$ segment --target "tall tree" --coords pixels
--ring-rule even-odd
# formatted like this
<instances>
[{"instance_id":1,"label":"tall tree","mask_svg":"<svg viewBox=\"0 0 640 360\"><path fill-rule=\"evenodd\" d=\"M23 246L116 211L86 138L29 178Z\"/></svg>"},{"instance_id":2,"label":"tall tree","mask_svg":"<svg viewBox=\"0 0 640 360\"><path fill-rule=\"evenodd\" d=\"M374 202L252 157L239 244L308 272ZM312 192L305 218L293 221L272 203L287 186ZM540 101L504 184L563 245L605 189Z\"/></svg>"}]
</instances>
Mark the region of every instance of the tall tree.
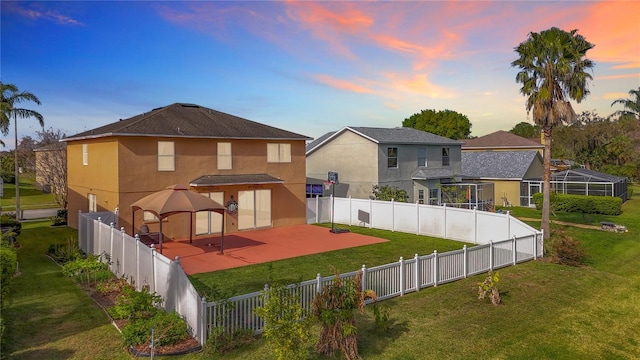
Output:
<instances>
[{"instance_id":1,"label":"tall tree","mask_svg":"<svg viewBox=\"0 0 640 360\"><path fill-rule=\"evenodd\" d=\"M18 145L17 126L17 119L20 118L24 119L34 117L38 120L41 127L44 128L44 123L43 116L39 113L33 110L15 107L19 104L26 101L35 103L39 105L41 104L40 100L32 93L25 91L20 91L15 84L5 84L0 81L0 86L2 90L2 96L0 108L2 112L0 119L0 130L4 135L8 134L9 123L13 117L15 137L14 136L16 150ZM16 217L19 221L21 217L20 207L19 190L19 174L18 151L13 151L15 155L15 180L16 202Z\"/></svg>"},{"instance_id":2,"label":"tall tree","mask_svg":"<svg viewBox=\"0 0 640 360\"><path fill-rule=\"evenodd\" d=\"M622 115L626 115L633 116L635 119L640 121L640 88L639 86L637 90L633 89L629 91L629 95L636 98L634 99L617 99L610 105L613 106L616 104L622 104L625 110L618 111L614 114Z\"/></svg>"},{"instance_id":3,"label":"tall tree","mask_svg":"<svg viewBox=\"0 0 640 360\"><path fill-rule=\"evenodd\" d=\"M457 112L449 110L440 111L430 110L424 110L411 116L403 121L402 126L413 128L456 140L461 139L467 139L471 133L471 125L467 116Z\"/></svg>"},{"instance_id":4,"label":"tall tree","mask_svg":"<svg viewBox=\"0 0 640 360\"><path fill-rule=\"evenodd\" d=\"M513 49L518 53L519 57L510 66L520 68L515 81L522 84L521 93L527 97L526 104L527 112L532 113L534 123L542 127L545 142L544 159L542 228L544 232L544 237L548 240L550 233L549 219L550 203L550 173L552 129L563 122L571 123L576 119L576 115L568 99L572 99L579 103L589 94L588 81L593 78L587 71L595 65L592 61L586 58L586 53L595 46L589 42L575 30L568 32L554 27L539 33L531 32L527 40L521 43Z\"/></svg>"},{"instance_id":5,"label":"tall tree","mask_svg":"<svg viewBox=\"0 0 640 360\"><path fill-rule=\"evenodd\" d=\"M541 129L539 125L533 125L529 123L525 122L520 122L513 127L509 132L516 135L526 138L533 138L537 137L539 140Z\"/></svg>"}]
</instances>

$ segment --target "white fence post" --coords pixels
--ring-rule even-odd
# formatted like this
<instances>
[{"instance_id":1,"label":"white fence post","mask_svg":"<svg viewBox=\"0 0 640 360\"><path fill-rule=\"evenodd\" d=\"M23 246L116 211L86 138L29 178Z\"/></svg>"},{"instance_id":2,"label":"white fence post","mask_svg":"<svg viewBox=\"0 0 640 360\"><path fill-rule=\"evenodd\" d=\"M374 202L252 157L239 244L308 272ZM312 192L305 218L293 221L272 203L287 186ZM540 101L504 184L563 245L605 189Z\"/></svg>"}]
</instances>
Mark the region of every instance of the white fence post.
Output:
<instances>
[{"instance_id":1,"label":"white fence post","mask_svg":"<svg viewBox=\"0 0 640 360\"><path fill-rule=\"evenodd\" d=\"M474 206L473 210L474 220L474 244L477 244L478 242L478 217L477 206Z\"/></svg>"},{"instance_id":2,"label":"white fence post","mask_svg":"<svg viewBox=\"0 0 640 360\"><path fill-rule=\"evenodd\" d=\"M511 220L510 211L508 211L506 212L507 220L507 236L510 237L511 237Z\"/></svg>"},{"instance_id":3,"label":"white fence post","mask_svg":"<svg viewBox=\"0 0 640 360\"><path fill-rule=\"evenodd\" d=\"M156 263L156 253L155 244L151 244L151 269L152 277L151 281L152 289L150 289L150 293L155 293L156 291L156 274L155 276L156 271L155 267Z\"/></svg>"},{"instance_id":4,"label":"white fence post","mask_svg":"<svg viewBox=\"0 0 640 360\"><path fill-rule=\"evenodd\" d=\"M207 327L207 311L208 307L205 298L201 298L199 308L199 322L198 326L199 330L199 338L201 345L205 345L207 340L208 334L206 331Z\"/></svg>"},{"instance_id":5,"label":"white fence post","mask_svg":"<svg viewBox=\"0 0 640 360\"><path fill-rule=\"evenodd\" d=\"M373 228L373 222L372 205L372 200L373 199L369 198L369 227L370 229Z\"/></svg>"},{"instance_id":6,"label":"white fence post","mask_svg":"<svg viewBox=\"0 0 640 360\"><path fill-rule=\"evenodd\" d=\"M360 289L364 292L366 289L367 291L367 269L365 264L363 264L362 267L362 289Z\"/></svg>"},{"instance_id":7,"label":"white fence post","mask_svg":"<svg viewBox=\"0 0 640 360\"><path fill-rule=\"evenodd\" d=\"M134 285L136 290L140 290L140 283L141 285L140 278L140 253L139 248L141 243L140 241L139 234L135 234L135 240L136 262L136 268L135 281Z\"/></svg>"},{"instance_id":8,"label":"white fence post","mask_svg":"<svg viewBox=\"0 0 640 360\"><path fill-rule=\"evenodd\" d=\"M443 204L444 210L444 235L444 239L448 239L447 236L447 207L446 203Z\"/></svg>"},{"instance_id":9,"label":"white fence post","mask_svg":"<svg viewBox=\"0 0 640 360\"><path fill-rule=\"evenodd\" d=\"M421 283L420 278L420 261L419 256L417 253L414 255L415 263L415 272L414 270L415 286L417 292L418 290L419 292Z\"/></svg>"},{"instance_id":10,"label":"white fence post","mask_svg":"<svg viewBox=\"0 0 640 360\"><path fill-rule=\"evenodd\" d=\"M400 270L399 274L400 280L400 296L403 296L405 293L405 269L403 257L400 257L399 262Z\"/></svg>"},{"instance_id":11,"label":"white fence post","mask_svg":"<svg viewBox=\"0 0 640 360\"><path fill-rule=\"evenodd\" d=\"M493 271L493 252L494 254L493 247L493 242L491 239L489 243L490 245L489 250L490 248L489 261L489 270Z\"/></svg>"},{"instance_id":12,"label":"white fence post","mask_svg":"<svg viewBox=\"0 0 640 360\"><path fill-rule=\"evenodd\" d=\"M516 236L513 236L512 250L513 252L513 265L516 265L517 263L517 240Z\"/></svg>"},{"instance_id":13,"label":"white fence post","mask_svg":"<svg viewBox=\"0 0 640 360\"><path fill-rule=\"evenodd\" d=\"M416 235L419 235L420 233L420 211L419 202L416 202Z\"/></svg>"},{"instance_id":14,"label":"white fence post","mask_svg":"<svg viewBox=\"0 0 640 360\"><path fill-rule=\"evenodd\" d=\"M351 226L353 225L352 212L352 199L351 195L348 196L349 212L349 225Z\"/></svg>"},{"instance_id":15,"label":"white fence post","mask_svg":"<svg viewBox=\"0 0 640 360\"><path fill-rule=\"evenodd\" d=\"M319 273L317 273L316 280L316 293L321 293L322 289L322 283L321 274Z\"/></svg>"},{"instance_id":16,"label":"white fence post","mask_svg":"<svg viewBox=\"0 0 640 360\"><path fill-rule=\"evenodd\" d=\"M391 231L394 232L395 232L395 202L393 198L391 200L391 223L392 221L391 228L392 228Z\"/></svg>"},{"instance_id":17,"label":"white fence post","mask_svg":"<svg viewBox=\"0 0 640 360\"><path fill-rule=\"evenodd\" d=\"M315 222L316 224L319 223L319 205L320 201L319 199L319 195L316 195L315 212Z\"/></svg>"},{"instance_id":18,"label":"white fence post","mask_svg":"<svg viewBox=\"0 0 640 360\"><path fill-rule=\"evenodd\" d=\"M121 260L122 266L122 270L120 276L125 275L126 264L125 261L125 252L126 254L125 247L125 228L121 226L120 232L121 244L122 252L121 256L122 262Z\"/></svg>"},{"instance_id":19,"label":"white fence post","mask_svg":"<svg viewBox=\"0 0 640 360\"><path fill-rule=\"evenodd\" d=\"M465 244L463 247L464 261L463 268L464 278L467 278L468 274L468 254L467 247Z\"/></svg>"},{"instance_id":20,"label":"white fence post","mask_svg":"<svg viewBox=\"0 0 640 360\"><path fill-rule=\"evenodd\" d=\"M433 269L434 283L434 287L438 285L438 276L439 278L438 271L438 255L437 250L434 250L433 257Z\"/></svg>"}]
</instances>

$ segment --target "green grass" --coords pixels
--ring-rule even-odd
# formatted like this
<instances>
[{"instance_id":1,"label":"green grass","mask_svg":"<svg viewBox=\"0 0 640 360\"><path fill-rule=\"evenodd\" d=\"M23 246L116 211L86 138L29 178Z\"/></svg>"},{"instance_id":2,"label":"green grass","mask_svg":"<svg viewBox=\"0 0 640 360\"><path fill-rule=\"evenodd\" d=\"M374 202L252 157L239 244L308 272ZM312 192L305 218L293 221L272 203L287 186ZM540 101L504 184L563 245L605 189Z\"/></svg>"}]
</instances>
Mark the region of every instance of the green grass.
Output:
<instances>
[{"instance_id":1,"label":"green grass","mask_svg":"<svg viewBox=\"0 0 640 360\"><path fill-rule=\"evenodd\" d=\"M640 352L640 268L638 264L640 253L640 199L634 198L625 204L621 215L610 220L628 227L629 233L620 234L553 224L551 228L563 230L583 244L587 254L587 267L562 266L539 260L501 269L498 286L503 296L504 305L496 307L477 299L477 283L483 279L481 275L385 301L391 308L392 326L388 333L375 333L373 316L369 310L358 316L359 348L363 359L637 359ZM41 224L26 223L19 240L26 243L19 253L22 275L18 278L16 291L4 316L12 318L9 330L14 358L81 359L126 358L117 333L108 323L105 316L70 280L62 278L56 266L42 255L49 243L65 240L72 232L66 229L53 229ZM279 261L272 266L262 265L224 272L209 285L241 290L245 281L261 286L269 276L289 279L327 271L327 263L334 263L342 271L355 270L364 263L371 267L377 262L396 261L399 256L411 257L414 252L447 251L446 247L459 248L461 243L451 245L428 238L381 231L378 235L394 237L389 243L358 248L345 253L335 252L326 255ZM165 359L193 360L219 358L230 359L274 359L265 341L261 340L221 357L207 348L201 353ZM578 222L582 215L556 214L556 220ZM311 359L329 359L311 353ZM528 213L527 217L535 218L536 213ZM513 208L515 215L521 209Z\"/></svg>"},{"instance_id":2,"label":"green grass","mask_svg":"<svg viewBox=\"0 0 640 360\"><path fill-rule=\"evenodd\" d=\"M371 267L398 261L401 256L406 259L413 258L415 254L424 255L431 253L435 250L442 252L461 249L464 243L411 234L358 227L351 227L340 224L340 228L347 228L354 232L375 237L386 238L389 242L329 252L237 268L208 273L196 274L190 277L200 294L212 294L216 289L226 294L242 294L262 290L265 284L275 280L285 283L293 283L314 279L319 272L324 276L334 275L334 268L343 273L358 270L364 265Z\"/></svg>"},{"instance_id":3,"label":"green grass","mask_svg":"<svg viewBox=\"0 0 640 360\"><path fill-rule=\"evenodd\" d=\"M59 207L52 194L45 194L36 188L35 183L35 176L32 174L21 174L20 178L20 206L22 210L33 209L42 209ZM0 201L0 206L2 211L16 211L15 183L4 183L4 193Z\"/></svg>"},{"instance_id":4,"label":"green grass","mask_svg":"<svg viewBox=\"0 0 640 360\"><path fill-rule=\"evenodd\" d=\"M50 243L65 243L69 237L77 238L77 233L68 227L50 227L48 222L24 222L21 235L17 238L22 247L18 251L18 257L20 276L15 279L13 292L3 313L3 317L8 321L8 351L11 359L124 359L129 358L121 344L119 333L111 324L107 315L80 288L72 279L63 277L59 266L45 256Z\"/></svg>"}]
</instances>

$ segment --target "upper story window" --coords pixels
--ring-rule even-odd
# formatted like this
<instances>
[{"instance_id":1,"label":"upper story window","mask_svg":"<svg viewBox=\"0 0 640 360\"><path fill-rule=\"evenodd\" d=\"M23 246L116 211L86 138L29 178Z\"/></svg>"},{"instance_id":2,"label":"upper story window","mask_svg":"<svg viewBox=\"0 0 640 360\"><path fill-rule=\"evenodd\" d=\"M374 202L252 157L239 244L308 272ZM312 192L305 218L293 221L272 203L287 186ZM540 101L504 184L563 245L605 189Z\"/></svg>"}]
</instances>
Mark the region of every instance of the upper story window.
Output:
<instances>
[{"instance_id":1,"label":"upper story window","mask_svg":"<svg viewBox=\"0 0 640 360\"><path fill-rule=\"evenodd\" d=\"M86 144L82 144L82 157L83 165L88 165L88 145Z\"/></svg>"},{"instance_id":2,"label":"upper story window","mask_svg":"<svg viewBox=\"0 0 640 360\"><path fill-rule=\"evenodd\" d=\"M388 147L387 150L388 164L388 168L397 168L398 166L398 148L396 147Z\"/></svg>"},{"instance_id":3,"label":"upper story window","mask_svg":"<svg viewBox=\"0 0 640 360\"><path fill-rule=\"evenodd\" d=\"M272 163L291 163L291 144L283 143L267 143L267 162Z\"/></svg>"},{"instance_id":4,"label":"upper story window","mask_svg":"<svg viewBox=\"0 0 640 360\"><path fill-rule=\"evenodd\" d=\"M231 143L227 142L221 142L217 144L217 170L225 170L232 169L232 150Z\"/></svg>"},{"instance_id":5,"label":"upper story window","mask_svg":"<svg viewBox=\"0 0 640 360\"><path fill-rule=\"evenodd\" d=\"M175 171L175 161L174 142L170 141L158 141L158 171Z\"/></svg>"},{"instance_id":6,"label":"upper story window","mask_svg":"<svg viewBox=\"0 0 640 360\"><path fill-rule=\"evenodd\" d=\"M449 166L450 164L450 148L442 148L442 166Z\"/></svg>"},{"instance_id":7,"label":"upper story window","mask_svg":"<svg viewBox=\"0 0 640 360\"><path fill-rule=\"evenodd\" d=\"M427 165L427 149L425 148L418 148L418 166L422 166L426 167Z\"/></svg>"}]
</instances>

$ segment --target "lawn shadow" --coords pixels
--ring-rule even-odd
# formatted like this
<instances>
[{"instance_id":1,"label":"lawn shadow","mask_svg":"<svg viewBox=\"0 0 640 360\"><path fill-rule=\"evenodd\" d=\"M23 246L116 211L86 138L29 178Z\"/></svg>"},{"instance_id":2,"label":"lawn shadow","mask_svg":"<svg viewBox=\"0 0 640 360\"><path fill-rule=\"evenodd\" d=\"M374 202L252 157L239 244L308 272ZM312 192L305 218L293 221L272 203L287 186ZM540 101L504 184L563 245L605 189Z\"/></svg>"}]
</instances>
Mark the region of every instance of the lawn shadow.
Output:
<instances>
[{"instance_id":1,"label":"lawn shadow","mask_svg":"<svg viewBox=\"0 0 640 360\"><path fill-rule=\"evenodd\" d=\"M74 351L70 349L61 349L46 348L42 349L29 350L16 354L10 354L9 358L17 360L24 359L70 359L74 358Z\"/></svg>"}]
</instances>

